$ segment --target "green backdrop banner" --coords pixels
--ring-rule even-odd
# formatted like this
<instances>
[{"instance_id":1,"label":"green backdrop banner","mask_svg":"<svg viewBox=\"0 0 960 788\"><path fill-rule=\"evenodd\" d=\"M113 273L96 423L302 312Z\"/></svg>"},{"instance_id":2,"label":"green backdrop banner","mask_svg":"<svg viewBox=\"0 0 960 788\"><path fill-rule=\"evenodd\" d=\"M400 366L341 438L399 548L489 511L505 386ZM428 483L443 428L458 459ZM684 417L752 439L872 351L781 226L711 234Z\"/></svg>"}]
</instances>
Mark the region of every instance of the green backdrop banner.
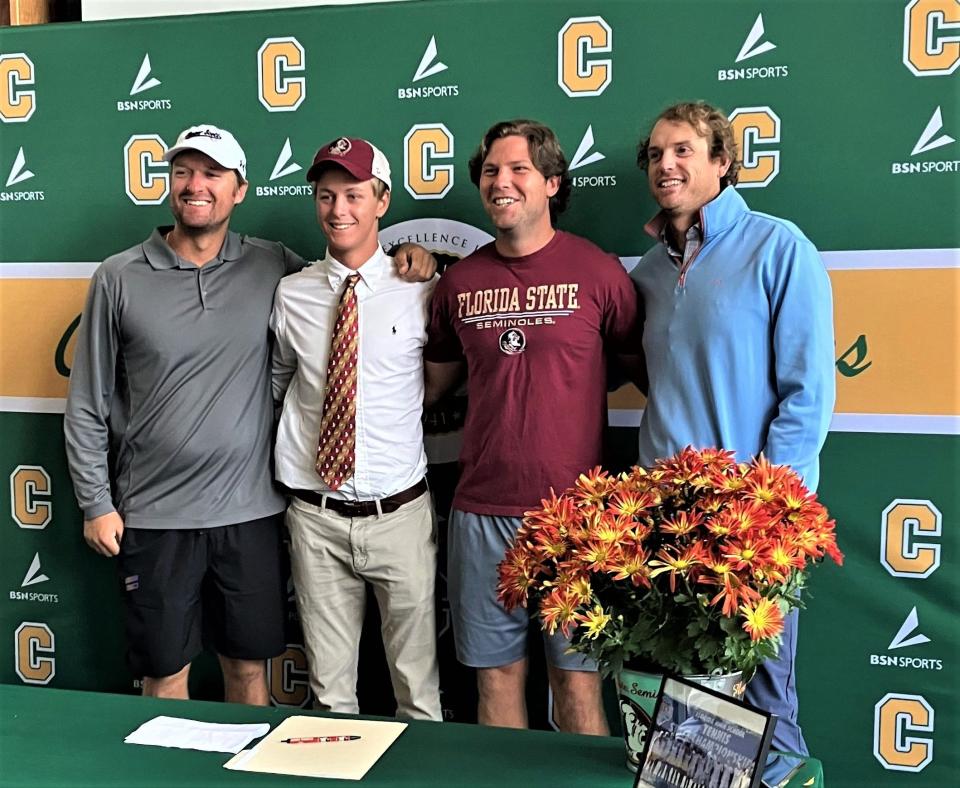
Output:
<instances>
[{"instance_id":1,"label":"green backdrop banner","mask_svg":"<svg viewBox=\"0 0 960 788\"><path fill-rule=\"evenodd\" d=\"M836 517L847 565L818 572L802 619L798 679L807 741L836 785L951 785L960 770L955 690L960 648L954 614L960 595L956 566L960 437L960 351L956 318L960 285L960 133L960 0L765 0L525 0L426 0L414 3L322 8L0 30L0 468L3 512L0 682L133 692L123 661L116 580L109 566L85 547L63 454L60 422L76 324L89 276L100 260L145 238L153 226L169 222L164 149L184 126L207 121L233 130L247 151L251 189L232 222L236 230L282 241L311 259L324 250L304 176L316 147L342 133L371 138L392 163L394 188L382 240L415 240L450 262L487 240L489 228L465 164L485 129L498 119L535 117L556 129L570 161L575 193L561 225L620 255L628 268L651 245L641 226L656 210L635 163L636 142L663 105L698 97L722 106L734 123L745 161L739 189L753 208L794 220L824 253L836 300L838 399L833 428L824 451L821 496ZM289 652L271 664L271 688L277 703L306 704L305 659L293 619ZM453 665L446 608L441 605L444 705L449 717L465 718L471 678ZM627 460L643 400L631 389L611 396L611 425ZM433 475L450 478L456 440L432 438ZM366 710L382 711L387 688L362 688Z\"/></svg>"}]
</instances>

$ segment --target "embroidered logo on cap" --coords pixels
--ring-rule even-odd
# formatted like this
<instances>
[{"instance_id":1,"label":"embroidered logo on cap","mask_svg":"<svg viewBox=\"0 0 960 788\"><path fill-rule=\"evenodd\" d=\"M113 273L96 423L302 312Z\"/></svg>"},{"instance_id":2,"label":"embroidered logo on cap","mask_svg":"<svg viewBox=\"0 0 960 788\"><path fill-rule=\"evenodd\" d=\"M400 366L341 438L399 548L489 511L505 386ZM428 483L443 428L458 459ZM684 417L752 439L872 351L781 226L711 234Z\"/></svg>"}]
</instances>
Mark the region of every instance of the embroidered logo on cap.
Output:
<instances>
[{"instance_id":1,"label":"embroidered logo on cap","mask_svg":"<svg viewBox=\"0 0 960 788\"><path fill-rule=\"evenodd\" d=\"M328 153L335 155L345 155L352 149L352 144L347 138L340 138L333 143L332 143L328 149Z\"/></svg>"},{"instance_id":2,"label":"embroidered logo on cap","mask_svg":"<svg viewBox=\"0 0 960 788\"><path fill-rule=\"evenodd\" d=\"M192 131L186 134L185 139L192 139L198 137L206 137L212 139L219 140L223 137L218 133L208 129L201 129L196 131Z\"/></svg>"}]
</instances>

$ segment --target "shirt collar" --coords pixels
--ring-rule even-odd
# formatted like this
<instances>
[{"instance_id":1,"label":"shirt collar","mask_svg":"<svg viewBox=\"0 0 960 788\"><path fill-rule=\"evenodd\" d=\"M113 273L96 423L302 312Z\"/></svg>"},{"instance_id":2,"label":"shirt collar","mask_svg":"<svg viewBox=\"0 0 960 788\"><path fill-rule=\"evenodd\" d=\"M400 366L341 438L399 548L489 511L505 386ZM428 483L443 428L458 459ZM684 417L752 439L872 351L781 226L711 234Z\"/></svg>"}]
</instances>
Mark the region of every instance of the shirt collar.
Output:
<instances>
[{"instance_id":1,"label":"shirt collar","mask_svg":"<svg viewBox=\"0 0 960 788\"><path fill-rule=\"evenodd\" d=\"M666 213L661 210L651 219L644 226L644 231L651 237L657 240L661 240L667 223Z\"/></svg>"},{"instance_id":2,"label":"shirt collar","mask_svg":"<svg viewBox=\"0 0 960 788\"><path fill-rule=\"evenodd\" d=\"M704 242L724 232L739 221L742 215L749 210L745 202L734 186L728 185L712 200L701 207L699 212L701 237ZM667 221L666 214L662 210L644 226L645 233L660 241L660 236Z\"/></svg>"},{"instance_id":3,"label":"shirt collar","mask_svg":"<svg viewBox=\"0 0 960 788\"><path fill-rule=\"evenodd\" d=\"M652 237L672 249L669 238L667 217L664 211L659 211L644 227L645 232ZM691 231L695 231L695 236L702 240L703 236L702 224L703 214L701 209L700 216L700 221L696 221L686 233L689 240Z\"/></svg>"},{"instance_id":4,"label":"shirt collar","mask_svg":"<svg viewBox=\"0 0 960 788\"><path fill-rule=\"evenodd\" d=\"M338 291L346 279L353 274L359 274L361 283L374 292L379 284L384 280L393 259L386 255L379 245L373 255L355 270L347 267L334 258L328 250L324 257L318 262L316 267L318 274L326 277L332 290Z\"/></svg>"},{"instance_id":5,"label":"shirt collar","mask_svg":"<svg viewBox=\"0 0 960 788\"><path fill-rule=\"evenodd\" d=\"M198 268L195 264L182 260L166 242L165 237L174 227L170 225L157 227L142 245L143 254L148 263L156 270L171 269L175 268L190 269ZM215 258L208 262L205 267L214 267L223 262L238 259L242 253L242 240L237 233L229 231L221 248Z\"/></svg>"},{"instance_id":6,"label":"shirt collar","mask_svg":"<svg viewBox=\"0 0 960 788\"><path fill-rule=\"evenodd\" d=\"M682 253L673 247L668 230L669 225L665 213L661 211L643 227L647 233L665 246L669 254L675 257L683 257ZM699 243L703 243L703 230L700 222L696 222L687 230L686 237L687 244L693 241Z\"/></svg>"}]
</instances>

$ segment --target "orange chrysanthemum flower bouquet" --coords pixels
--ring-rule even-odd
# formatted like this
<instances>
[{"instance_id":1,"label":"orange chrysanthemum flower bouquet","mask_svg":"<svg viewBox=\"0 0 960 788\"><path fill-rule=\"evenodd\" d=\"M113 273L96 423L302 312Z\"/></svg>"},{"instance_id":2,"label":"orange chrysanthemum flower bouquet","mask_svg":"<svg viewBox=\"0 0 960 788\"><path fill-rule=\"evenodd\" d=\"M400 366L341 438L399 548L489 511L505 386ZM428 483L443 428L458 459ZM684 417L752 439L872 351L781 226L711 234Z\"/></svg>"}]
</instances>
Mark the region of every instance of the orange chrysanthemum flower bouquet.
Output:
<instances>
[{"instance_id":1,"label":"orange chrysanthemum flower bouquet","mask_svg":"<svg viewBox=\"0 0 960 788\"><path fill-rule=\"evenodd\" d=\"M540 508L527 513L514 543L499 566L499 599L510 610L534 600L543 629L572 635L573 648L598 660L605 674L617 673L626 661L650 670L690 675L741 672L749 679L758 664L777 653L785 614L800 604L808 567L829 555L838 565L843 561L828 512L790 467L773 465L761 457L749 463L738 463L731 452L709 449L699 451L688 447L673 457L614 477L597 467L561 495L543 500Z\"/></svg>"}]
</instances>

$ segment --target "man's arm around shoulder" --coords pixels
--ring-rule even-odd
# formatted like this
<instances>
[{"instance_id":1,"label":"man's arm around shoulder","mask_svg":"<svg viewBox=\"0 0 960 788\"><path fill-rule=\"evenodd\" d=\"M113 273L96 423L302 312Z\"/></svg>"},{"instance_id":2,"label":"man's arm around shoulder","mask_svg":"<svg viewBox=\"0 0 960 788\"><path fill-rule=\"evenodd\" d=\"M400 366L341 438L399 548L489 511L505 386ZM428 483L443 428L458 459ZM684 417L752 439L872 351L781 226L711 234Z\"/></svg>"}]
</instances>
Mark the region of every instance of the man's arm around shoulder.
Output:
<instances>
[{"instance_id":1,"label":"man's arm around shoulder","mask_svg":"<svg viewBox=\"0 0 960 788\"><path fill-rule=\"evenodd\" d=\"M431 280L436 272L438 265L434 256L424 248L416 244L408 243L403 243L389 251L393 257L398 275L407 282L423 282Z\"/></svg>"}]
</instances>

